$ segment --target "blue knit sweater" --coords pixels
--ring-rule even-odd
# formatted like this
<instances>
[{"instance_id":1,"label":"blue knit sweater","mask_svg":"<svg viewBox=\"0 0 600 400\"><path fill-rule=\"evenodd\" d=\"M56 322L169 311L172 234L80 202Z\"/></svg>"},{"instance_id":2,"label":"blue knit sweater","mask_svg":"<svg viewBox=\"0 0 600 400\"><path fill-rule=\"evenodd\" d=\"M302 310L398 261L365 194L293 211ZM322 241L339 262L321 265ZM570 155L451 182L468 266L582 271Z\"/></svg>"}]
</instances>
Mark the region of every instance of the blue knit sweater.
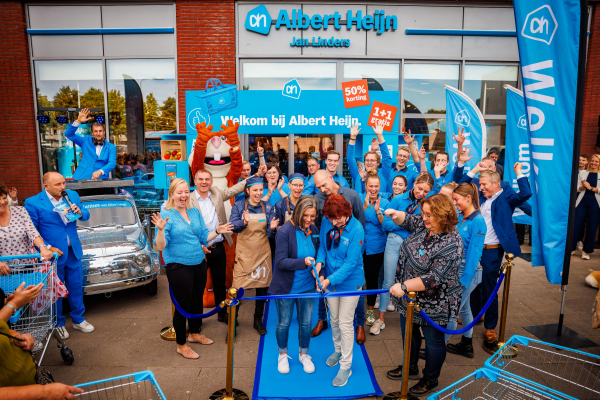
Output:
<instances>
[{"instance_id":1,"label":"blue knit sweater","mask_svg":"<svg viewBox=\"0 0 600 400\"><path fill-rule=\"evenodd\" d=\"M165 227L164 231L166 242L166 248L162 251L163 258L166 263L178 263L188 265L194 265L201 264L205 257L204 253L202 249L202 245L207 245L207 239L210 232L206 227L203 218L199 209L195 208L187 209L188 216L191 221L190 225L176 209L165 209L161 210L160 214L163 219L169 218ZM157 227L155 237L159 232ZM154 242L156 245L156 238Z\"/></svg>"}]
</instances>

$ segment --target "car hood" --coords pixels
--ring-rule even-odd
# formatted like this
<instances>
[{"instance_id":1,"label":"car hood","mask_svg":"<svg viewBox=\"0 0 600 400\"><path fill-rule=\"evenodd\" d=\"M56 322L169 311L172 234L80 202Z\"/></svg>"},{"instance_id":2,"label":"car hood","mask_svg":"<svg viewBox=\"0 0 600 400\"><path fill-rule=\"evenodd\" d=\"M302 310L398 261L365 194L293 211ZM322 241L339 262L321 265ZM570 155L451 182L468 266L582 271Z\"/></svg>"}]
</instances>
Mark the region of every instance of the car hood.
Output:
<instances>
[{"instance_id":1,"label":"car hood","mask_svg":"<svg viewBox=\"0 0 600 400\"><path fill-rule=\"evenodd\" d=\"M83 230L79 231L79 236L85 258L111 256L134 252L142 250L147 246L147 240L143 230L138 227L126 227L122 228L97 228L93 231Z\"/></svg>"}]
</instances>

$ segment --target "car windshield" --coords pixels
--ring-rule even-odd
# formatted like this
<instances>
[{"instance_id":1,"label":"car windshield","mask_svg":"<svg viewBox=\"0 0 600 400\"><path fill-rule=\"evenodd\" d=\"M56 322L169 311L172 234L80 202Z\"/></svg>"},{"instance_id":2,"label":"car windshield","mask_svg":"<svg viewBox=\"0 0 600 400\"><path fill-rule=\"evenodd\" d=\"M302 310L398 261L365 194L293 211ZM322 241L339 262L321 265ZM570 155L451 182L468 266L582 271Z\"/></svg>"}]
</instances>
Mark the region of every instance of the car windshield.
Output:
<instances>
[{"instance_id":1,"label":"car windshield","mask_svg":"<svg viewBox=\"0 0 600 400\"><path fill-rule=\"evenodd\" d=\"M133 207L128 201L122 200L92 200L94 201L83 202L83 208L87 209L90 213L90 217L89 220L85 221L78 220L78 226L92 228L102 226L122 226L136 224L136 218Z\"/></svg>"}]
</instances>

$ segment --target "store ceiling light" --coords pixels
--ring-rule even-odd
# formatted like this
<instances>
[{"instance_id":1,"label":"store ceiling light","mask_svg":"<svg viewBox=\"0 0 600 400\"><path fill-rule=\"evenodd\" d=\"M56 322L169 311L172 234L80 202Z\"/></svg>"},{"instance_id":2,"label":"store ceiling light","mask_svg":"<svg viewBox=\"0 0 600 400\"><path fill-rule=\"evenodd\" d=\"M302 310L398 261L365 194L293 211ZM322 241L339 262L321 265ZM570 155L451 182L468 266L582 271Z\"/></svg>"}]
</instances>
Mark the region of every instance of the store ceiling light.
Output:
<instances>
[{"instance_id":1,"label":"store ceiling light","mask_svg":"<svg viewBox=\"0 0 600 400\"><path fill-rule=\"evenodd\" d=\"M65 115L59 115L56 117L56 121L60 124L64 124L68 123L68 117Z\"/></svg>"},{"instance_id":2,"label":"store ceiling light","mask_svg":"<svg viewBox=\"0 0 600 400\"><path fill-rule=\"evenodd\" d=\"M95 122L97 123L104 124L105 120L105 118L103 114L96 114L94 118Z\"/></svg>"},{"instance_id":3,"label":"store ceiling light","mask_svg":"<svg viewBox=\"0 0 600 400\"><path fill-rule=\"evenodd\" d=\"M42 124L45 124L50 122L50 120L49 116L45 115L38 115L37 117L38 121Z\"/></svg>"}]
</instances>

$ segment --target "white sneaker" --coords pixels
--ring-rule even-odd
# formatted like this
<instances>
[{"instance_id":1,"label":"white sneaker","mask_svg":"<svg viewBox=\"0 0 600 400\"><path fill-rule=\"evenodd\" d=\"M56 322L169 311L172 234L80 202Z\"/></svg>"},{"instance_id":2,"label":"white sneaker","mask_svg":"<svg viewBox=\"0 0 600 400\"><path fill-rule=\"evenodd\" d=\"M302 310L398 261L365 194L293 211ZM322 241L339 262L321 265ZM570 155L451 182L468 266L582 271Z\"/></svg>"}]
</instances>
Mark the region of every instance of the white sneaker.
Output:
<instances>
[{"instance_id":1,"label":"white sneaker","mask_svg":"<svg viewBox=\"0 0 600 400\"><path fill-rule=\"evenodd\" d=\"M59 336L62 340L64 340L68 339L70 335L64 326L59 326L61 327L57 327L56 330Z\"/></svg>"},{"instance_id":2,"label":"white sneaker","mask_svg":"<svg viewBox=\"0 0 600 400\"><path fill-rule=\"evenodd\" d=\"M311 362L312 357L307 354L305 355L300 355L299 359L301 364L303 364L303 368L305 373L311 374L315 372L315 367L312 361Z\"/></svg>"},{"instance_id":3,"label":"white sneaker","mask_svg":"<svg viewBox=\"0 0 600 400\"><path fill-rule=\"evenodd\" d=\"M373 325L373 324L375 321L374 310L367 310L366 315L366 325Z\"/></svg>"},{"instance_id":4,"label":"white sneaker","mask_svg":"<svg viewBox=\"0 0 600 400\"><path fill-rule=\"evenodd\" d=\"M380 296L378 293L376 300L376 302L374 306L375 309L379 308L380 300Z\"/></svg>"},{"instance_id":5,"label":"white sneaker","mask_svg":"<svg viewBox=\"0 0 600 400\"><path fill-rule=\"evenodd\" d=\"M280 354L278 357L278 371L282 374L288 374L290 370L289 365L288 358L291 359L290 355L284 354ZM313 368L314 370L314 365Z\"/></svg>"},{"instance_id":6,"label":"white sneaker","mask_svg":"<svg viewBox=\"0 0 600 400\"><path fill-rule=\"evenodd\" d=\"M582 251L582 255L581 258L585 260L589 260L590 259L590 255L587 253Z\"/></svg>"},{"instance_id":7,"label":"white sneaker","mask_svg":"<svg viewBox=\"0 0 600 400\"><path fill-rule=\"evenodd\" d=\"M576 245L576 249L582 251L583 247L583 245L582 241L578 241Z\"/></svg>"},{"instance_id":8,"label":"white sneaker","mask_svg":"<svg viewBox=\"0 0 600 400\"><path fill-rule=\"evenodd\" d=\"M90 333L94 331L94 326L84 320L79 324L73 324L73 328L81 331L85 333Z\"/></svg>"},{"instance_id":9,"label":"white sneaker","mask_svg":"<svg viewBox=\"0 0 600 400\"><path fill-rule=\"evenodd\" d=\"M370 334L373 335L377 335L379 334L381 330L385 328L385 324L383 320L377 319L370 329Z\"/></svg>"},{"instance_id":10,"label":"white sneaker","mask_svg":"<svg viewBox=\"0 0 600 400\"><path fill-rule=\"evenodd\" d=\"M396 311L396 308L391 297L390 298L389 302L387 306L387 311L392 312Z\"/></svg>"}]
</instances>

